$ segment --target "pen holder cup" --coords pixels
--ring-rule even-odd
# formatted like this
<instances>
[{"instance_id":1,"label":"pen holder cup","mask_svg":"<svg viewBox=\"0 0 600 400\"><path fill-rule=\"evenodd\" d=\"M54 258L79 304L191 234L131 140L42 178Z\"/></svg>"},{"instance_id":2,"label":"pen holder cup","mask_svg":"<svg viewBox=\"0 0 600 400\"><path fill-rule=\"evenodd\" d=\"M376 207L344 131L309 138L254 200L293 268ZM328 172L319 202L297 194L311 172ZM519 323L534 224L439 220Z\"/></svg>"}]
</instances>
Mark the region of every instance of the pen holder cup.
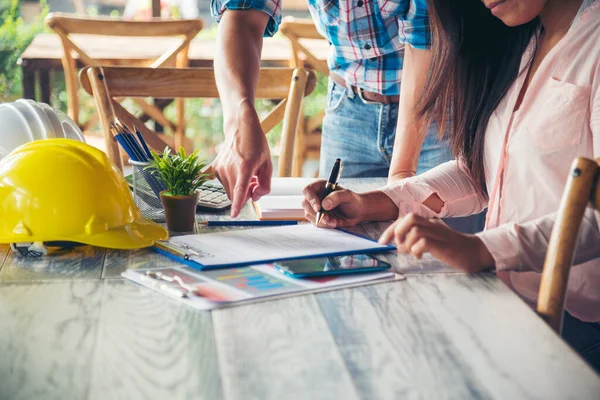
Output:
<instances>
[{"instance_id":1,"label":"pen holder cup","mask_svg":"<svg viewBox=\"0 0 600 400\"><path fill-rule=\"evenodd\" d=\"M147 168L151 164L148 162L142 162L129 160L129 164L133 167L132 182L134 200L142 215L147 218L159 222L164 222L165 218L163 206L160 199L160 192L167 189Z\"/></svg>"}]
</instances>

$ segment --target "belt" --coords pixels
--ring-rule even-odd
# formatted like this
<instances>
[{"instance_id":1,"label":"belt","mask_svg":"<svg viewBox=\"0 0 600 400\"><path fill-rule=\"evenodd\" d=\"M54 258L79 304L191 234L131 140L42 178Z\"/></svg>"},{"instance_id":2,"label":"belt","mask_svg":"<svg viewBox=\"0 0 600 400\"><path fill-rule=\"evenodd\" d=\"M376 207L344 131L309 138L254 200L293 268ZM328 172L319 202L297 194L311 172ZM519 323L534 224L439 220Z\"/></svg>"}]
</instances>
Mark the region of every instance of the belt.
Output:
<instances>
[{"instance_id":1,"label":"belt","mask_svg":"<svg viewBox=\"0 0 600 400\"><path fill-rule=\"evenodd\" d=\"M337 84L343 87L345 87L353 91L353 93L358 95L361 100L366 103L380 103L384 104L399 103L399 95L385 95L374 92L367 91L361 88L352 85L348 85L344 79L340 76L334 73L330 73L330 78Z\"/></svg>"}]
</instances>

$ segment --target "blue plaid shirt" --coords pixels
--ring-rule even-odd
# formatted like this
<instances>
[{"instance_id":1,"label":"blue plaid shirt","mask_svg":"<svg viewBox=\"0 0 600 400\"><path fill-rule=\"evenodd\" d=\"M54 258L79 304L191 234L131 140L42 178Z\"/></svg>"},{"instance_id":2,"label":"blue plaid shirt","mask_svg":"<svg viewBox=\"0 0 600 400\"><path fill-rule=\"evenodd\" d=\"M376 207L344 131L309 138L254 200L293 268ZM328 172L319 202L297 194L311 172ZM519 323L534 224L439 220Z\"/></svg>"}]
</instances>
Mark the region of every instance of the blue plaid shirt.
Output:
<instances>
[{"instance_id":1,"label":"blue plaid shirt","mask_svg":"<svg viewBox=\"0 0 600 400\"><path fill-rule=\"evenodd\" d=\"M429 48L429 22L425 0L308 0L309 8L318 30L332 45L328 61L329 69L341 76L349 83L361 87L366 90L388 95L399 95L399 85L403 65L404 45L408 44L415 48L424 49ZM236 10L255 9L265 12L270 18L264 36L271 36L277 31L282 15L282 0L211 0L211 7L213 15L218 21L226 9Z\"/></svg>"}]
</instances>

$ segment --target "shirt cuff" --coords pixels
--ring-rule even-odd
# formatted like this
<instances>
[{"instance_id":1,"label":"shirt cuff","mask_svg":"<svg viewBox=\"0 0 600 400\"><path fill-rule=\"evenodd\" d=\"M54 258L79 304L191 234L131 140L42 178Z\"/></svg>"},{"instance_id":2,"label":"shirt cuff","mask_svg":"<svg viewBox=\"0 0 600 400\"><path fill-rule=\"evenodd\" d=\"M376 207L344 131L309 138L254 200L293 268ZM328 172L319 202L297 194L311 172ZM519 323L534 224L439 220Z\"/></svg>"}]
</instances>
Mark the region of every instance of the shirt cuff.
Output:
<instances>
[{"instance_id":1,"label":"shirt cuff","mask_svg":"<svg viewBox=\"0 0 600 400\"><path fill-rule=\"evenodd\" d=\"M430 21L427 9L427 2L424 0L411 0L406 14L402 17L398 18L399 28L399 38L401 42L417 49L429 49L430 47L431 36Z\"/></svg>"},{"instance_id":2,"label":"shirt cuff","mask_svg":"<svg viewBox=\"0 0 600 400\"><path fill-rule=\"evenodd\" d=\"M427 207L422 203L436 191L430 185L416 182L412 179L420 179L417 177L414 178L410 178L384 186L380 190L390 198L396 205L399 211L399 217L412 213L428 218L439 217L445 209L445 205L439 214Z\"/></svg>"},{"instance_id":3,"label":"shirt cuff","mask_svg":"<svg viewBox=\"0 0 600 400\"><path fill-rule=\"evenodd\" d=\"M476 234L483 242L495 261L496 271L520 271L522 266L521 257L521 247L518 236L517 227L515 224L506 224L495 228L481 232Z\"/></svg>"}]
</instances>

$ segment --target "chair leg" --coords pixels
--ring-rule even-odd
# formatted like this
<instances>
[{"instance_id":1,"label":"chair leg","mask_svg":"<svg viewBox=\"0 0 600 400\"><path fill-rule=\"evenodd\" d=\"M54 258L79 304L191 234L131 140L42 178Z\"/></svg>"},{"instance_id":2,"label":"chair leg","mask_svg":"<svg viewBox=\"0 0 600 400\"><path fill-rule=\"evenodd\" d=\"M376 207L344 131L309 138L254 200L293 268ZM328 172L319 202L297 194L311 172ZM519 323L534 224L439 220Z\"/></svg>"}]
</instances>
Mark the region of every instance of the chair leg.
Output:
<instances>
[{"instance_id":1,"label":"chair leg","mask_svg":"<svg viewBox=\"0 0 600 400\"><path fill-rule=\"evenodd\" d=\"M298 69L294 71L292 82L289 93L287 105L285 111L285 117L283 123L280 158L278 168L278 176L283 177L290 177L292 172L293 153L295 141L295 137L297 133L302 107L305 92L309 74L307 70L302 69Z\"/></svg>"},{"instance_id":2,"label":"chair leg","mask_svg":"<svg viewBox=\"0 0 600 400\"><path fill-rule=\"evenodd\" d=\"M305 160L306 146L305 139L306 133L305 129L306 125L306 118L301 115L295 139L294 150L294 156L292 168L292 177L298 177L302 176L302 171L304 164Z\"/></svg>"},{"instance_id":3,"label":"chair leg","mask_svg":"<svg viewBox=\"0 0 600 400\"><path fill-rule=\"evenodd\" d=\"M577 158L571 166L571 174L567 182L554 226L552 231L543 269L537 306L537 311L557 333L561 332L562 320L569 274L578 232L582 218L591 196L593 184L597 175L598 165L595 161L583 158Z\"/></svg>"}]
</instances>

